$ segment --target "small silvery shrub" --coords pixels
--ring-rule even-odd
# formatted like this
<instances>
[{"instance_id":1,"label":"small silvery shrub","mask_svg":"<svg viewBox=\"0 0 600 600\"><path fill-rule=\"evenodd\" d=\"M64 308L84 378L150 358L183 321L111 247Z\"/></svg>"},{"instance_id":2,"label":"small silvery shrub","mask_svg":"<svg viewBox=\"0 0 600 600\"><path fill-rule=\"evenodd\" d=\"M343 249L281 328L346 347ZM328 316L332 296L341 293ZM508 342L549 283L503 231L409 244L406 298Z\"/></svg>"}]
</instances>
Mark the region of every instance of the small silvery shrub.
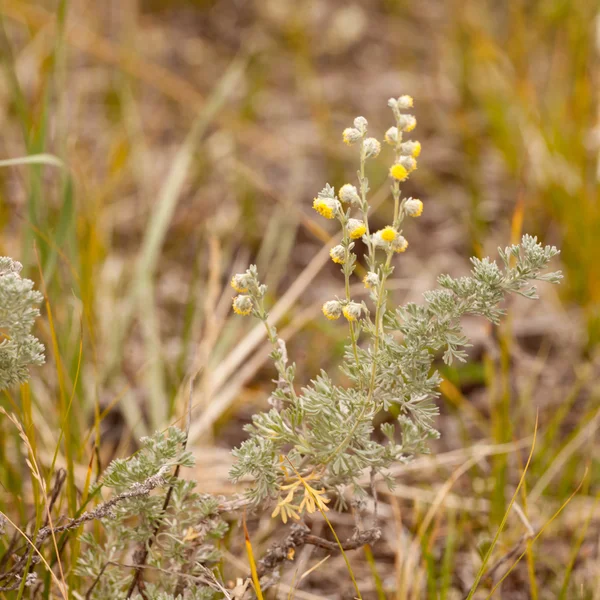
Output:
<instances>
[{"instance_id":1,"label":"small silvery shrub","mask_svg":"<svg viewBox=\"0 0 600 600\"><path fill-rule=\"evenodd\" d=\"M219 501L214 497L196 492L196 482L177 477L181 467L193 467L193 457L185 449L185 433L173 426L165 431L141 440L142 448L128 460L115 459L107 469L98 488L90 493L95 494L100 488L114 490L113 502L97 516L103 523L105 533L101 542L88 532L81 537L88 547L79 559L76 573L89 580L88 598L121 598L125 597L155 599L185 598L191 600L207 600L215 597L218 583L209 567L221 557L214 543L227 532L227 525L220 517ZM141 574L123 559L134 549L133 563L141 565L144 570L144 596L133 593Z\"/></svg>"},{"instance_id":2,"label":"small silvery shrub","mask_svg":"<svg viewBox=\"0 0 600 600\"><path fill-rule=\"evenodd\" d=\"M33 289L34 284L32 280L20 278L21 264L7 257L0 257L0 390L26 382L29 377L28 367L44 364L44 347L36 337L31 334L32 327L36 318L40 313L38 308L43 298L42 294Z\"/></svg>"},{"instance_id":3,"label":"small silvery shrub","mask_svg":"<svg viewBox=\"0 0 600 600\"><path fill-rule=\"evenodd\" d=\"M324 370L298 392L296 388L294 365L288 362L285 346L268 318L265 302L266 287L260 283L255 266L233 277L232 286L240 294L232 300L235 313L254 316L263 322L273 347L272 357L279 376L270 411L255 415L247 429L250 438L234 451L236 462L231 473L234 480L250 477L253 483L246 493L255 504L276 498L275 517L300 519L304 511L327 510L332 495L344 506L344 488L350 485L357 494L364 494L357 480L365 470L385 476L385 469L396 461L405 461L415 454L428 452L427 441L439 435L433 420L439 411L435 403L441 378L432 365L437 354L442 352L444 362L465 361L468 342L459 324L463 315L479 315L497 324L504 312L499 304L509 292L535 299L534 280L558 283L561 273L541 273L558 251L555 247L542 247L535 238L525 235L521 244L499 250L502 268L493 260L472 258L472 276L455 279L445 274L438 279L440 289L424 293L424 303L390 308L386 284L394 269L394 258L407 250L408 242L403 234L407 217L418 218L424 209L421 200L401 197L400 184L416 170L421 143L403 138L416 127L415 117L404 112L414 104L410 96L389 100L396 124L386 131L385 140L392 148L394 156L389 172L394 210L391 224L373 233L370 226L369 182L365 174L366 164L380 154L380 142L367 135L367 120L360 116L343 133L343 141L359 150L358 186L347 183L336 192L329 184L316 197L312 207L325 218L339 221L342 241L329 251L333 262L341 265L345 286L344 295L326 301L322 313L330 320L345 318L350 338L340 367L351 385L338 386ZM360 241L364 246L367 272L362 282L369 291L371 303L358 302L350 295L350 283L358 261L354 246ZM376 432L376 417L394 404L400 408L396 423L385 422Z\"/></svg>"}]
</instances>

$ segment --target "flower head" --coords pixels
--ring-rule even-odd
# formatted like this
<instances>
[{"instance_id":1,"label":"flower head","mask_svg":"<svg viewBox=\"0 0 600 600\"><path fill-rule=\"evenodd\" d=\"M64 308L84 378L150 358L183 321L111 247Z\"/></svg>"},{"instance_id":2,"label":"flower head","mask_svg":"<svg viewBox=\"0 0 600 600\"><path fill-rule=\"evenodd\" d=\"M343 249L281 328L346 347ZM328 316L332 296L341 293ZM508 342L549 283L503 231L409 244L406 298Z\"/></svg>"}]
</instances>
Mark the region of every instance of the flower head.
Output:
<instances>
[{"instance_id":1,"label":"flower head","mask_svg":"<svg viewBox=\"0 0 600 600\"><path fill-rule=\"evenodd\" d=\"M237 274L232 277L230 284L233 289L239 293L244 293L248 292L248 278L246 274Z\"/></svg>"},{"instance_id":2,"label":"flower head","mask_svg":"<svg viewBox=\"0 0 600 600\"><path fill-rule=\"evenodd\" d=\"M421 150L421 146L420 142L416 141L408 141L401 144L400 149L401 154L405 156L411 156L415 158L419 157Z\"/></svg>"},{"instance_id":3,"label":"flower head","mask_svg":"<svg viewBox=\"0 0 600 600\"><path fill-rule=\"evenodd\" d=\"M423 210L423 204L421 200L417 199L410 198L405 202L404 207L406 214L412 217L418 217L422 214Z\"/></svg>"},{"instance_id":4,"label":"flower head","mask_svg":"<svg viewBox=\"0 0 600 600\"><path fill-rule=\"evenodd\" d=\"M344 306L342 310L344 317L349 321L356 321L361 316L362 312L362 305L358 303L354 302L350 302Z\"/></svg>"},{"instance_id":5,"label":"flower head","mask_svg":"<svg viewBox=\"0 0 600 600\"><path fill-rule=\"evenodd\" d=\"M319 197L314 198L313 207L319 214L328 219L332 219L335 218L337 212L339 211L340 207L339 201L331 198L326 198Z\"/></svg>"},{"instance_id":6,"label":"flower head","mask_svg":"<svg viewBox=\"0 0 600 600\"><path fill-rule=\"evenodd\" d=\"M354 239L358 239L362 237L366 232L366 225L362 220L350 218L348 222L347 227L350 238Z\"/></svg>"},{"instance_id":7,"label":"flower head","mask_svg":"<svg viewBox=\"0 0 600 600\"><path fill-rule=\"evenodd\" d=\"M412 115L403 115L405 114L399 116L398 125L401 130L405 132L409 132L415 129L416 125L416 118Z\"/></svg>"},{"instance_id":8,"label":"flower head","mask_svg":"<svg viewBox=\"0 0 600 600\"><path fill-rule=\"evenodd\" d=\"M398 236L398 232L391 226L387 226L378 232L381 236L381 239L386 242L393 242L396 238Z\"/></svg>"},{"instance_id":9,"label":"flower head","mask_svg":"<svg viewBox=\"0 0 600 600\"><path fill-rule=\"evenodd\" d=\"M233 309L235 313L244 316L246 316L250 314L253 308L253 302L250 296L246 295L237 295L233 300Z\"/></svg>"},{"instance_id":10,"label":"flower head","mask_svg":"<svg viewBox=\"0 0 600 600\"><path fill-rule=\"evenodd\" d=\"M373 289L377 287L379 283L379 278L376 272L369 271L363 279L364 286L368 289Z\"/></svg>"},{"instance_id":11,"label":"flower head","mask_svg":"<svg viewBox=\"0 0 600 600\"><path fill-rule=\"evenodd\" d=\"M342 312L342 307L340 302L336 300L331 300L323 303L322 311L325 317L330 320L336 320L341 316Z\"/></svg>"},{"instance_id":12,"label":"flower head","mask_svg":"<svg viewBox=\"0 0 600 600\"><path fill-rule=\"evenodd\" d=\"M399 181L403 181L406 180L409 174L408 170L400 163L396 163L391 167L389 172L391 177Z\"/></svg>"},{"instance_id":13,"label":"flower head","mask_svg":"<svg viewBox=\"0 0 600 600\"><path fill-rule=\"evenodd\" d=\"M399 109L405 110L413 107L414 103L413 98L409 95L403 95L397 99L397 105Z\"/></svg>"},{"instance_id":14,"label":"flower head","mask_svg":"<svg viewBox=\"0 0 600 600\"><path fill-rule=\"evenodd\" d=\"M405 251L406 250L408 246L408 242L403 236L399 235L392 243L391 246L393 251L397 253L401 253Z\"/></svg>"},{"instance_id":15,"label":"flower head","mask_svg":"<svg viewBox=\"0 0 600 600\"><path fill-rule=\"evenodd\" d=\"M367 119L361 116L359 116L355 118L353 123L355 128L359 130L362 134L366 133L368 124Z\"/></svg>"},{"instance_id":16,"label":"flower head","mask_svg":"<svg viewBox=\"0 0 600 600\"><path fill-rule=\"evenodd\" d=\"M346 252L345 248L341 245L337 245L332 247L330 251L330 256L333 261L338 264L344 264L346 256Z\"/></svg>"},{"instance_id":17,"label":"flower head","mask_svg":"<svg viewBox=\"0 0 600 600\"><path fill-rule=\"evenodd\" d=\"M345 128L342 135L344 143L351 145L357 142L362 139L362 134L358 129L354 128Z\"/></svg>"},{"instance_id":18,"label":"flower head","mask_svg":"<svg viewBox=\"0 0 600 600\"><path fill-rule=\"evenodd\" d=\"M354 185L348 184L344 184L339 190L338 194L341 201L352 205L356 205L360 203L360 198L357 189Z\"/></svg>"},{"instance_id":19,"label":"flower head","mask_svg":"<svg viewBox=\"0 0 600 600\"><path fill-rule=\"evenodd\" d=\"M411 156L400 156L398 163L404 167L407 171L409 173L413 171L417 168L417 161Z\"/></svg>"},{"instance_id":20,"label":"flower head","mask_svg":"<svg viewBox=\"0 0 600 600\"><path fill-rule=\"evenodd\" d=\"M385 134L384 138L387 143L392 146L395 146L399 138L400 134L397 127L393 126L388 129Z\"/></svg>"},{"instance_id":21,"label":"flower head","mask_svg":"<svg viewBox=\"0 0 600 600\"><path fill-rule=\"evenodd\" d=\"M376 139L371 137L364 140L364 149L366 158L377 157L381 150L381 146L380 142Z\"/></svg>"}]
</instances>

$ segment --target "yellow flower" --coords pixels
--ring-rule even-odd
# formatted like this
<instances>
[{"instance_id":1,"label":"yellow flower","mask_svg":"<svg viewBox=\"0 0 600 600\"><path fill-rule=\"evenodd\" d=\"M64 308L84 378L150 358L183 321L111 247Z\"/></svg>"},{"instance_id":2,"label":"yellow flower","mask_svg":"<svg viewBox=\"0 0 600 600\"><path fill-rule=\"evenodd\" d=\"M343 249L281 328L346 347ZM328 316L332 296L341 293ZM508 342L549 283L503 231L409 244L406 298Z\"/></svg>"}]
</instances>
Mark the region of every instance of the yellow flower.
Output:
<instances>
[{"instance_id":1,"label":"yellow flower","mask_svg":"<svg viewBox=\"0 0 600 600\"><path fill-rule=\"evenodd\" d=\"M384 229L379 232L381 236L382 239L387 242L393 242L396 238L398 234L396 230L392 227L387 225Z\"/></svg>"},{"instance_id":2,"label":"yellow flower","mask_svg":"<svg viewBox=\"0 0 600 600\"><path fill-rule=\"evenodd\" d=\"M421 146L420 142L416 141L415 140L412 151L412 156L415 158L419 157L421 152Z\"/></svg>"},{"instance_id":3,"label":"yellow flower","mask_svg":"<svg viewBox=\"0 0 600 600\"><path fill-rule=\"evenodd\" d=\"M248 288L245 281L246 277L244 274L237 274L232 277L231 283L231 287L239 293L244 293L248 292Z\"/></svg>"},{"instance_id":4,"label":"yellow flower","mask_svg":"<svg viewBox=\"0 0 600 600\"><path fill-rule=\"evenodd\" d=\"M379 280L378 276L374 271L373 273L372 271L367 273L363 279L364 286L368 289L372 289L376 288L379 282Z\"/></svg>"},{"instance_id":5,"label":"yellow flower","mask_svg":"<svg viewBox=\"0 0 600 600\"><path fill-rule=\"evenodd\" d=\"M252 300L250 296L244 295L237 295L233 300L232 306L235 313L244 316L246 316L250 314L253 308L253 304Z\"/></svg>"},{"instance_id":6,"label":"yellow flower","mask_svg":"<svg viewBox=\"0 0 600 600\"><path fill-rule=\"evenodd\" d=\"M322 311L325 317L330 320L336 320L341 316L342 312L341 306L339 302L335 300L332 300L325 303L322 308Z\"/></svg>"},{"instance_id":7,"label":"yellow flower","mask_svg":"<svg viewBox=\"0 0 600 600\"><path fill-rule=\"evenodd\" d=\"M358 239L362 237L366 232L366 226L364 222L360 220L356 219L349 219L347 227L350 238L354 239Z\"/></svg>"},{"instance_id":8,"label":"yellow flower","mask_svg":"<svg viewBox=\"0 0 600 600\"><path fill-rule=\"evenodd\" d=\"M350 302L346 305L345 305L342 311L345 318L349 321L355 321L361 316L362 310L362 306L359 304L354 302Z\"/></svg>"},{"instance_id":9,"label":"yellow flower","mask_svg":"<svg viewBox=\"0 0 600 600\"><path fill-rule=\"evenodd\" d=\"M313 207L319 214L328 219L334 219L336 211L336 200L329 198L319 198L315 198L313 203Z\"/></svg>"},{"instance_id":10,"label":"yellow flower","mask_svg":"<svg viewBox=\"0 0 600 600\"><path fill-rule=\"evenodd\" d=\"M405 203L404 207L407 214L412 217L418 217L422 214L423 210L423 202L417 199L409 198Z\"/></svg>"},{"instance_id":11,"label":"yellow flower","mask_svg":"<svg viewBox=\"0 0 600 600\"><path fill-rule=\"evenodd\" d=\"M408 241L402 236L398 236L398 237L392 244L392 250L397 253L400 253L405 252L408 246Z\"/></svg>"},{"instance_id":12,"label":"yellow flower","mask_svg":"<svg viewBox=\"0 0 600 600\"><path fill-rule=\"evenodd\" d=\"M403 181L407 178L409 174L407 170L402 164L396 163L390 169L390 176L399 181Z\"/></svg>"},{"instance_id":13,"label":"yellow flower","mask_svg":"<svg viewBox=\"0 0 600 600\"><path fill-rule=\"evenodd\" d=\"M278 502L271 516L273 519L281 513L281 518L284 524L287 523L288 517L298 521L300 518L298 511L299 507L292 503L295 491L295 489L291 489L286 497Z\"/></svg>"},{"instance_id":14,"label":"yellow flower","mask_svg":"<svg viewBox=\"0 0 600 600\"><path fill-rule=\"evenodd\" d=\"M337 245L330 249L330 256L334 263L340 264L344 264L346 255L346 251L342 245Z\"/></svg>"}]
</instances>

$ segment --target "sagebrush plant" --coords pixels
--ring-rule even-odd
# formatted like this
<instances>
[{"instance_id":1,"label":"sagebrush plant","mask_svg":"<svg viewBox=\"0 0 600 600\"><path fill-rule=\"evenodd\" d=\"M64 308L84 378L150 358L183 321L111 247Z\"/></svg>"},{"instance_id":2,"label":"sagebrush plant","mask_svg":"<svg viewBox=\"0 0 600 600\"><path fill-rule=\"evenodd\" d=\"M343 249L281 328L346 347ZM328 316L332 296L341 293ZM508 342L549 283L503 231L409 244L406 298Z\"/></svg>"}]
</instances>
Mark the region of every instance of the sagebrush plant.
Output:
<instances>
[{"instance_id":1,"label":"sagebrush plant","mask_svg":"<svg viewBox=\"0 0 600 600\"><path fill-rule=\"evenodd\" d=\"M35 319L40 315L39 306L43 299L42 294L33 289L34 282L28 279L21 278L22 264L7 257L0 257L0 390L7 388L14 385L26 382L29 377L29 366L37 366L44 363L44 347L38 339L31 334Z\"/></svg>"},{"instance_id":2,"label":"sagebrush plant","mask_svg":"<svg viewBox=\"0 0 600 600\"><path fill-rule=\"evenodd\" d=\"M253 316L263 322L273 349L271 355L278 376L268 412L256 414L246 429L250 437L233 451L232 480L248 482L245 499L225 500L196 491L197 483L181 477L181 469L193 466L186 433L173 426L141 441L141 449L131 458L114 460L88 494L77 516L41 528L32 536L30 545L39 549L52 536L78 530L85 522L99 520L103 526L83 534L84 549L73 572L84 580L80 598L138 598L157 600L204 600L216 597L242 597L250 579L238 586L238 593L226 591L214 566L219 559L218 543L228 528L221 515L244 506L274 502L273 518L301 520L304 514L345 508L348 498L366 495L359 482L364 473L386 477L386 469L394 462L407 461L416 454L428 452L428 441L440 435L434 425L441 378L433 363L441 352L444 362L466 361L468 341L461 328L461 316L478 314L496 324L505 312L498 304L511 292L535 299L534 280L558 283L561 273L542 273L558 251L525 234L520 244L498 250L503 267L488 259L472 259L472 276L455 279L445 274L438 279L440 289L424 293L424 303L393 307L388 304L388 281L395 269L394 258L409 248L404 231L406 217L418 218L424 207L419 199L402 197L400 186L416 169L421 143L403 138L416 127L415 117L405 112L414 105L410 95L388 100L395 122L383 137L394 153L390 173L393 219L379 231L371 231L367 164L381 153L381 142L367 135L368 121L360 116L342 133L343 141L358 151L357 185L346 183L337 190L327 184L314 200L313 207L322 217L340 222L341 240L329 253L344 275L344 294L324 301L323 314L329 320L346 319L349 338L340 367L347 383L339 385L323 370L303 388L295 382L295 365L288 360L286 347L270 319L265 302L267 289L254 266L232 278L231 285L239 293L232 302L235 313ZM42 298L29 280L19 278L20 263L0 257L0 389L27 381L29 366L43 363L43 345L30 333ZM33 551L28 545L11 556L12 566L0 572L0 591L14 590L28 582L35 584ZM287 539L272 549L257 567L259 576L274 570L308 534L305 525L296 525ZM363 243L366 272L363 281L372 302L357 301L351 294L351 283L357 263L356 243ZM345 548L355 548L378 538L357 531ZM381 425L379 415L395 405L399 408L397 418L387 417ZM331 542L312 536L310 542L331 549ZM84 513L86 505L101 498L107 490L108 497Z\"/></svg>"},{"instance_id":3,"label":"sagebrush plant","mask_svg":"<svg viewBox=\"0 0 600 600\"><path fill-rule=\"evenodd\" d=\"M221 557L214 543L227 532L227 524L220 517L219 500L209 495L198 493L196 482L177 477L179 467L193 467L193 457L185 448L185 433L174 426L165 431L142 439L140 452L127 460L117 459L110 464L94 494L100 487L113 490L119 500L111 506L101 518L106 533L101 541L88 532L81 538L88 546L79 560L76 572L94 582L87 593L89 598L120 598L127 592L133 598L157 598L165 599L181 597L192 600L207 600L215 597L218 583L209 568ZM136 548L133 564L143 564L146 570L143 596L133 594L137 572L123 564L123 559L132 548ZM148 482L154 482L155 487L148 490ZM142 492L131 496L131 490Z\"/></svg>"},{"instance_id":4,"label":"sagebrush plant","mask_svg":"<svg viewBox=\"0 0 600 600\"><path fill-rule=\"evenodd\" d=\"M525 234L521 244L499 250L503 270L493 260L472 258L472 276L456 279L444 274L438 280L441 289L425 293L423 305L411 303L397 308L389 307L386 283L394 270L393 257L406 251L408 246L403 229L406 217L420 217L424 205L419 199L402 198L400 186L416 169L421 143L404 139L404 135L415 128L416 118L403 112L414 105L410 95L388 100L396 123L384 135L394 154L390 170L393 219L389 225L373 233L370 227L369 181L364 172L368 161L378 156L382 145L375 138L367 136L367 120L360 116L343 133L343 141L356 148L359 159L358 187L348 182L336 192L329 184L314 199L313 208L325 218L339 221L343 240L329 252L333 261L341 265L345 286L345 295L324 302L323 313L329 319L346 318L350 335L341 367L351 385L338 386L324 370L298 392L295 387L295 366L288 363L286 350L265 308L266 287L260 283L255 266L233 277L232 286L240 293L232 303L236 314L253 315L264 323L273 348L271 356L279 376L269 412L256 414L246 429L251 437L233 452L237 462L230 473L235 481L248 476L254 481L247 494L255 504L276 497L275 517L300 519L304 511L327 510L327 504L334 495L339 506L345 505L344 489L351 485L355 493L364 494L357 480L367 470L384 475L390 464L428 451L427 441L440 435L433 424L439 408L435 404L441 377L431 365L440 351L446 364L468 358L463 348L469 344L461 329L460 318L467 314L483 316L496 324L505 311L498 304L509 292L535 299L534 279L557 283L561 273L541 274L558 249L538 244L536 239ZM350 284L356 265L355 240L362 240L367 271L363 281L370 293L371 305L357 301L350 295ZM375 417L395 404L401 409L395 423L385 422L376 432Z\"/></svg>"}]
</instances>

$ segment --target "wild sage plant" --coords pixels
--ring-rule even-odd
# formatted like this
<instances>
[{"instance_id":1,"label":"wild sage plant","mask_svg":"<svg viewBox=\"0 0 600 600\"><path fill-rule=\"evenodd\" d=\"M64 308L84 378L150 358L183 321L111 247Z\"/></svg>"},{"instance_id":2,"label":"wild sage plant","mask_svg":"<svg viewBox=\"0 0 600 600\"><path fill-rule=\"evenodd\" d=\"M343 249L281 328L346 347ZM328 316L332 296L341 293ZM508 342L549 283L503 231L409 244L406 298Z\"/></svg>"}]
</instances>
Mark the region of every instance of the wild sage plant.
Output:
<instances>
[{"instance_id":1,"label":"wild sage plant","mask_svg":"<svg viewBox=\"0 0 600 600\"><path fill-rule=\"evenodd\" d=\"M351 385L338 386L324 370L298 392L295 380L295 365L288 362L285 344L279 337L265 306L266 286L260 283L255 265L233 277L232 286L239 294L232 302L235 313L254 316L263 322L273 348L271 356L279 376L270 411L256 414L246 429L250 437L232 452L237 460L230 474L235 481L249 476L253 482L247 493L255 504L276 498L275 517L300 519L304 512L326 511L332 496L343 506L345 486L352 486L356 494L364 493L357 480L365 470L385 476L385 469L396 461L408 461L414 454L428 452L427 441L440 435L434 425L441 378L432 363L440 351L446 364L466 360L468 342L461 329L460 319L464 315L480 315L497 324L504 312L498 305L509 292L535 299L537 293L531 282L537 280L558 283L561 273L541 274L558 249L538 244L536 238L524 235L521 244L499 250L502 268L493 260L472 258L472 276L455 279L445 274L438 279L440 289L424 293L424 303L390 308L386 283L394 271L394 258L408 249L404 229L406 217L420 217L424 204L418 199L402 197L400 186L416 169L421 143L403 138L417 126L415 117L405 112L414 105L410 95L388 100L395 122L383 137L394 153L390 171L393 218L389 225L373 233L370 226L369 181L365 173L368 162L380 155L381 143L367 134L368 121L360 116L343 133L343 141L357 150L359 165L357 186L347 182L337 192L327 184L314 200L313 207L323 217L340 222L342 240L330 250L332 261L340 265L344 280L344 295L326 301L322 311L328 319L346 318L349 337L341 368ZM355 300L350 292L357 259L354 246L359 240L364 244L367 273L362 281L369 292L371 304ZM386 422L376 431L376 416L397 404L401 412L395 423Z\"/></svg>"},{"instance_id":2,"label":"wild sage plant","mask_svg":"<svg viewBox=\"0 0 600 600\"><path fill-rule=\"evenodd\" d=\"M0 390L26 382L29 377L28 367L44 364L44 348L41 343L31 332L35 319L40 315L39 306L43 298L42 294L33 289L34 282L20 277L21 264L7 257L0 257Z\"/></svg>"},{"instance_id":3,"label":"wild sage plant","mask_svg":"<svg viewBox=\"0 0 600 600\"><path fill-rule=\"evenodd\" d=\"M233 277L231 284L239 294L233 299L233 311L261 319L273 348L271 356L278 374L269 412L256 414L247 429L250 437L233 451L236 461L231 473L233 479L251 478L246 502L224 501L196 491L196 483L180 477L180 468L193 466L192 456L186 449L186 434L173 427L142 440L141 450L129 459L113 461L97 485L90 490L87 499L100 497L103 490L112 490L109 499L53 528L45 525L30 542L38 548L53 535L79 529L86 521L101 520L103 536L88 532L81 538L86 544L75 571L88 584L80 598L127 598L159 600L201 600L228 595L211 566L219 557L215 543L228 529L220 515L250 502L275 501L274 517L299 520L305 512L327 511L334 497L339 508L345 505L344 489L350 486L358 496L364 494L358 479L366 471L386 477L386 467L428 451L428 440L439 436L434 424L441 377L432 365L440 352L445 363L466 360L468 341L460 328L462 315L480 315L497 324L505 311L498 305L509 292L535 299L534 280L558 283L561 273L542 273L558 250L538 244L536 239L525 234L520 245L499 249L502 266L488 259L472 259L472 276L455 279L445 274L438 279L440 289L424 293L424 302L392 308L388 303L388 281L395 269L394 259L409 248L404 229L406 217L418 218L424 207L419 199L402 197L400 186L416 169L421 143L403 138L416 127L415 117L404 112L412 107L413 99L405 95L389 101L395 123L383 137L394 153L390 174L393 219L379 231L371 231L367 164L381 153L381 142L367 135L367 120L360 116L343 133L343 141L358 151L357 185L346 183L337 190L327 184L314 200L313 207L322 217L340 222L341 242L330 249L331 260L340 265L344 280L344 293L323 303L323 314L329 320L346 319L349 339L340 367L349 384L339 385L323 370L303 388L295 383L295 365L288 360L286 346L271 321L265 302L267 287L261 283L255 266ZM43 345L30 333L42 298L29 280L19 278L21 264L0 257L0 389L28 380L28 366L43 363ZM307 535L307 528L296 524L286 542L269 552L258 566L261 574L276 568ZM16 589L24 577L31 578L28 547L10 569L0 570L0 592ZM366 274L362 280L372 302L359 301L351 296L351 283L357 263L356 243L363 243ZM397 404L400 416L377 427L378 415ZM348 547L357 547L372 539L356 534ZM331 542L318 540L325 548Z\"/></svg>"}]
</instances>

